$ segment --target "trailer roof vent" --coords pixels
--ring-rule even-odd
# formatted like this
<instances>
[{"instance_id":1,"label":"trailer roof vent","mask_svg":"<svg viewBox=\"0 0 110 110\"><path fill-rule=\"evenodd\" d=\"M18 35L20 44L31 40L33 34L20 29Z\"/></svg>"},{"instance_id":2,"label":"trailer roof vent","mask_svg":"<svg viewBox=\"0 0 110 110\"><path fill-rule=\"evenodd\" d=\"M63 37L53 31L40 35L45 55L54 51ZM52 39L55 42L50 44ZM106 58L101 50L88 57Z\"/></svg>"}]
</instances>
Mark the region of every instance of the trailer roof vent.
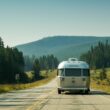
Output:
<instances>
[{"instance_id":1,"label":"trailer roof vent","mask_svg":"<svg viewBox=\"0 0 110 110\"><path fill-rule=\"evenodd\" d=\"M69 58L68 61L78 61L78 59L76 58Z\"/></svg>"}]
</instances>

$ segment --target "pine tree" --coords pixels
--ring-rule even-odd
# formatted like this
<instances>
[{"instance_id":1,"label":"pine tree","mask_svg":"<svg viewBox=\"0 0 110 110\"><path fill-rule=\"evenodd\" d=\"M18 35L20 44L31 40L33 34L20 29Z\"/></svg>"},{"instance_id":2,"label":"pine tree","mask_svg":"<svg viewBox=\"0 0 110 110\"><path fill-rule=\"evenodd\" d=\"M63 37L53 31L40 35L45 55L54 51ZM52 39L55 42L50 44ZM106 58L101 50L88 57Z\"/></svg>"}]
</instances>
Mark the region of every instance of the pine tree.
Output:
<instances>
[{"instance_id":1,"label":"pine tree","mask_svg":"<svg viewBox=\"0 0 110 110\"><path fill-rule=\"evenodd\" d=\"M24 62L23 53L21 52L16 48L11 48L7 46L5 49L4 44L4 43L0 37L0 83L15 83L16 81L16 74L18 74L22 76L23 76L24 72ZM23 81L22 79L21 81Z\"/></svg>"},{"instance_id":2,"label":"pine tree","mask_svg":"<svg viewBox=\"0 0 110 110\"><path fill-rule=\"evenodd\" d=\"M0 49L1 47L4 48L4 43L1 37L0 38Z\"/></svg>"},{"instance_id":3,"label":"pine tree","mask_svg":"<svg viewBox=\"0 0 110 110\"><path fill-rule=\"evenodd\" d=\"M99 42L98 45L97 44L94 48L93 45L90 50L86 53L82 54L80 58L82 60L84 60L89 63L90 67L92 68L96 67L94 68L98 68L109 67L110 65L110 43L109 45L107 40L106 43Z\"/></svg>"},{"instance_id":4,"label":"pine tree","mask_svg":"<svg viewBox=\"0 0 110 110\"><path fill-rule=\"evenodd\" d=\"M40 64L38 59L36 58L34 62L33 67L34 72L35 80L38 79L39 79L40 75Z\"/></svg>"},{"instance_id":5,"label":"pine tree","mask_svg":"<svg viewBox=\"0 0 110 110\"><path fill-rule=\"evenodd\" d=\"M3 77L4 79L4 74L5 70L4 72L5 68L5 51L4 44L1 37L0 38L0 82L3 82L4 81Z\"/></svg>"}]
</instances>

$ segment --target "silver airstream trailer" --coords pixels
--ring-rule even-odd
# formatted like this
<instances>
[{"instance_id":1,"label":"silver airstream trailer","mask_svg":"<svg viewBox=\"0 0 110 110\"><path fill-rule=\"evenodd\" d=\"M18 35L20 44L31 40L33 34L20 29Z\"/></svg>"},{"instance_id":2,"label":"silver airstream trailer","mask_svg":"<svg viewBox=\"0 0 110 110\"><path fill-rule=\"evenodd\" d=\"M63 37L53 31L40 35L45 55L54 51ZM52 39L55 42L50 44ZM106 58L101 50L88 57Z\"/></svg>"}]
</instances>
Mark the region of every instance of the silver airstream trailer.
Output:
<instances>
[{"instance_id":1,"label":"silver airstream trailer","mask_svg":"<svg viewBox=\"0 0 110 110\"><path fill-rule=\"evenodd\" d=\"M88 93L90 90L90 77L89 66L86 62L82 61L78 61L78 59L74 58L69 58L68 61L64 61L59 64L58 67L58 80L57 78L58 84L58 94L61 94L62 91L76 91L74 90L83 91L84 93Z\"/></svg>"}]
</instances>

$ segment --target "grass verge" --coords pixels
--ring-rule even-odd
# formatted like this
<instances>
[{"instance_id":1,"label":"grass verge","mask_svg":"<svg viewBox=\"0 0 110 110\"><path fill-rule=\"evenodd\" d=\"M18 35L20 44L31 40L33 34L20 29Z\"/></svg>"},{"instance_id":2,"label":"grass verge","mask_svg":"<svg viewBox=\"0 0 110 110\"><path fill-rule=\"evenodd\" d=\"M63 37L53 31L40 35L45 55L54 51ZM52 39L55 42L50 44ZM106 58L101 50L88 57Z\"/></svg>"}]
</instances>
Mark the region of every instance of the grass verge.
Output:
<instances>
[{"instance_id":1,"label":"grass verge","mask_svg":"<svg viewBox=\"0 0 110 110\"><path fill-rule=\"evenodd\" d=\"M91 81L91 88L93 89L100 90L107 93L110 93L110 85L105 84L101 83L103 84L100 83L99 85L99 82L95 81Z\"/></svg>"},{"instance_id":2,"label":"grass verge","mask_svg":"<svg viewBox=\"0 0 110 110\"><path fill-rule=\"evenodd\" d=\"M91 72L91 87L92 89L101 90L107 93L110 93L110 68L107 68L106 71L107 78L103 80L100 80L99 75L101 71L100 69L94 71L93 69Z\"/></svg>"},{"instance_id":3,"label":"grass verge","mask_svg":"<svg viewBox=\"0 0 110 110\"><path fill-rule=\"evenodd\" d=\"M53 71L49 71L47 76L43 79L30 83L24 84L6 84L0 85L0 93L8 92L14 90L25 89L34 87L43 85L49 82L56 77L57 71L55 70ZM43 70L42 74L44 75L45 72Z\"/></svg>"}]
</instances>

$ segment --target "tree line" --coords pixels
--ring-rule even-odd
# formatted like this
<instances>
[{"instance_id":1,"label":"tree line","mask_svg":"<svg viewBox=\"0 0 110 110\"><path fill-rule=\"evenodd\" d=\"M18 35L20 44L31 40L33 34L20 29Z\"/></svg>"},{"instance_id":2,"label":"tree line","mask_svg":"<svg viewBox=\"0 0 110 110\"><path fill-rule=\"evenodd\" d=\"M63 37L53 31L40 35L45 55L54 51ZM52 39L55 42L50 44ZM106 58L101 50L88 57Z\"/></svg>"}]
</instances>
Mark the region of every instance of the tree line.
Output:
<instances>
[{"instance_id":1,"label":"tree line","mask_svg":"<svg viewBox=\"0 0 110 110\"><path fill-rule=\"evenodd\" d=\"M4 44L4 43L1 37L0 38L0 83L12 83L16 82L17 79L15 78L20 78L19 80L22 82L24 79L24 62L23 53L21 52L16 48L11 48L7 46L5 49Z\"/></svg>"},{"instance_id":2,"label":"tree line","mask_svg":"<svg viewBox=\"0 0 110 110\"><path fill-rule=\"evenodd\" d=\"M82 60L84 60L89 63L90 67L93 68L97 68L110 67L110 43L109 45L108 41L107 39L105 43L99 42L98 41L98 45L94 46L91 46L91 49L87 52L81 55L80 58Z\"/></svg>"},{"instance_id":3,"label":"tree line","mask_svg":"<svg viewBox=\"0 0 110 110\"><path fill-rule=\"evenodd\" d=\"M57 58L53 55L46 55L48 56L44 55L40 57L38 58L37 58L33 55L32 57L26 56L24 56L25 67L25 71L29 71L33 70L33 65L35 62L39 62L38 63L40 67L40 70L45 70L52 69L50 70L55 69L56 69L58 65L59 62Z\"/></svg>"},{"instance_id":4,"label":"tree line","mask_svg":"<svg viewBox=\"0 0 110 110\"><path fill-rule=\"evenodd\" d=\"M53 55L49 55L45 56L45 55L41 57L37 58L34 56L31 57L27 56L23 56L23 53L16 48L4 47L4 43L1 37L0 38L0 83L24 83L29 82L29 80L25 72L28 71L33 71L34 79L34 81L40 78L40 71L43 70L55 70L53 69L57 68L58 63L58 59Z\"/></svg>"},{"instance_id":5,"label":"tree line","mask_svg":"<svg viewBox=\"0 0 110 110\"><path fill-rule=\"evenodd\" d=\"M57 58L53 55L46 55L48 56L45 55L43 56L42 56L38 58L37 58L34 56L31 57L27 56L24 57L25 65L25 71L32 71L33 70L34 71L34 75L37 80L40 76L40 71L43 70L47 70L45 71L52 70L53 70L57 68L59 62Z\"/></svg>"},{"instance_id":6,"label":"tree line","mask_svg":"<svg viewBox=\"0 0 110 110\"><path fill-rule=\"evenodd\" d=\"M108 41L107 39L105 43L99 42L98 41L98 45L94 46L91 46L91 49L87 52L81 55L80 58L82 60L86 61L90 66L90 68L95 70L96 69L101 69L100 76L100 78L101 80L106 79L107 75L106 74L106 68L109 67L110 67L110 43L109 45Z\"/></svg>"}]
</instances>

